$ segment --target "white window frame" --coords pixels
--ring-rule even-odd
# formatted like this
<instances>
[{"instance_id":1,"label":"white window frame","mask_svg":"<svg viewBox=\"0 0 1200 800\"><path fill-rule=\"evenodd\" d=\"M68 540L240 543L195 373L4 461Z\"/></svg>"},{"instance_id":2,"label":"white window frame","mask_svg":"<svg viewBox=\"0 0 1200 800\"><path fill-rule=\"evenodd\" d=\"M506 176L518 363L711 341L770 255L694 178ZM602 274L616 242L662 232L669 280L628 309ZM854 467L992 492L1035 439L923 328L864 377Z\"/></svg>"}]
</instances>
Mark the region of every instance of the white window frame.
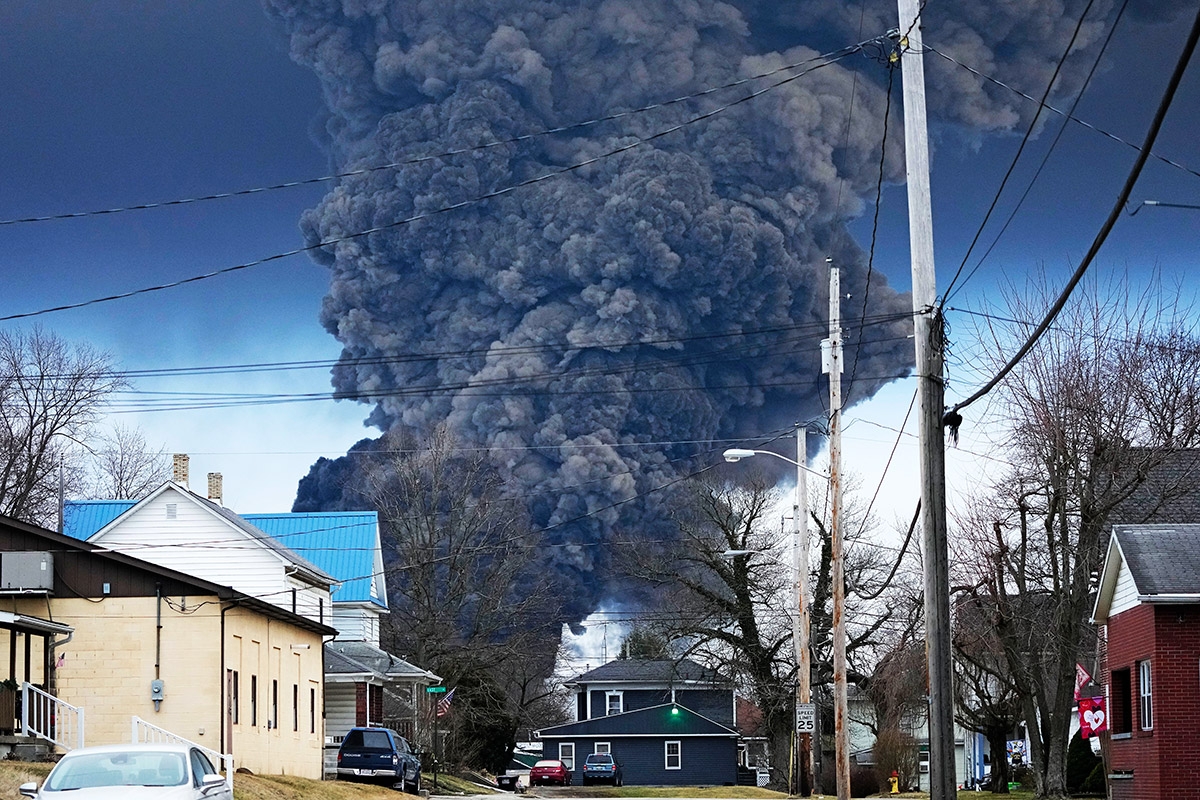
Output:
<instances>
[{"instance_id":1,"label":"white window frame","mask_svg":"<svg viewBox=\"0 0 1200 800\"><path fill-rule=\"evenodd\" d=\"M619 691L608 691L606 694L606 716L623 713L624 712L623 699L623 692ZM616 711L613 711L613 699L616 698Z\"/></svg>"},{"instance_id":2,"label":"white window frame","mask_svg":"<svg viewBox=\"0 0 1200 800\"><path fill-rule=\"evenodd\" d=\"M569 771L574 771L575 751L575 744L572 742L561 742L559 745L559 758Z\"/></svg>"},{"instance_id":3,"label":"white window frame","mask_svg":"<svg viewBox=\"0 0 1200 800\"><path fill-rule=\"evenodd\" d=\"M681 740L669 740L664 742L664 770L682 770L682 753ZM672 755L671 748L673 744L675 747L675 751ZM672 766L672 758L676 760Z\"/></svg>"},{"instance_id":4,"label":"white window frame","mask_svg":"<svg viewBox=\"0 0 1200 800\"><path fill-rule=\"evenodd\" d=\"M594 754L611 754L611 742L596 742L594 746Z\"/></svg>"},{"instance_id":5,"label":"white window frame","mask_svg":"<svg viewBox=\"0 0 1200 800\"><path fill-rule=\"evenodd\" d=\"M1153 730L1152 692L1152 673L1150 660L1138 661L1139 726L1141 730Z\"/></svg>"}]
</instances>

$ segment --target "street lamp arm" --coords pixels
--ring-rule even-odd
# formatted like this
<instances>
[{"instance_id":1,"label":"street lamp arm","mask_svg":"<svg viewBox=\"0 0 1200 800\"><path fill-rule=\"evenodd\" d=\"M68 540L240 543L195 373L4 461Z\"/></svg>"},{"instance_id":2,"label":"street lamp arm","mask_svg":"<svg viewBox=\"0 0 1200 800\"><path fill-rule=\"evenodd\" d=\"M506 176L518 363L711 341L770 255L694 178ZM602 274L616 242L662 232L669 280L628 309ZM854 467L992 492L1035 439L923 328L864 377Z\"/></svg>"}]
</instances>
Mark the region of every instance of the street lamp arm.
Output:
<instances>
[{"instance_id":1,"label":"street lamp arm","mask_svg":"<svg viewBox=\"0 0 1200 800\"><path fill-rule=\"evenodd\" d=\"M772 451L734 448L724 450L723 456L725 460L730 463L735 463L741 459L748 458L758 455L766 455L775 457L814 475L829 480L829 475L810 468L788 457Z\"/></svg>"}]
</instances>

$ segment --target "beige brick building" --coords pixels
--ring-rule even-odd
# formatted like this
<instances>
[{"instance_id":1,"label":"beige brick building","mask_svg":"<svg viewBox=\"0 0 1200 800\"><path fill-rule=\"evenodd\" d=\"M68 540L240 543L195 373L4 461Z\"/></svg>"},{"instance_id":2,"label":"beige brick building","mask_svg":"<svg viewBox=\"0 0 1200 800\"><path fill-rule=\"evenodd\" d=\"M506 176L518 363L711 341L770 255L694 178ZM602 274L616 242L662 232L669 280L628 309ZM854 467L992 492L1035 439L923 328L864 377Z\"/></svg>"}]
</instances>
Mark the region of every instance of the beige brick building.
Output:
<instances>
[{"instance_id":1,"label":"beige brick building","mask_svg":"<svg viewBox=\"0 0 1200 800\"><path fill-rule=\"evenodd\" d=\"M133 715L214 750L233 755L236 766L260 773L321 777L324 734L322 643L337 632L320 622L226 587L0 516L0 573L7 557L17 563L20 554L39 553L49 557L51 574L41 585L0 587L0 652L9 651L8 678L28 681L85 710L86 744L129 742ZM153 681L161 681L161 700L152 698Z\"/></svg>"}]
</instances>

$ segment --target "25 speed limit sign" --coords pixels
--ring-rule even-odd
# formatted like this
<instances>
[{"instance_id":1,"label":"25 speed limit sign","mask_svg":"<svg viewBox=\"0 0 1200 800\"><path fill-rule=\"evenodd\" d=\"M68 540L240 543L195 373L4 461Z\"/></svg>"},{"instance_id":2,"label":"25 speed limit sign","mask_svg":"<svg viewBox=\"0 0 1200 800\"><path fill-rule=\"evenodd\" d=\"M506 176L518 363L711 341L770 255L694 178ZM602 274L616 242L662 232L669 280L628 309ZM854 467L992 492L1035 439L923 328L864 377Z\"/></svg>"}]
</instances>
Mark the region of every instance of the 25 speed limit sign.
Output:
<instances>
[{"instance_id":1,"label":"25 speed limit sign","mask_svg":"<svg viewBox=\"0 0 1200 800\"><path fill-rule=\"evenodd\" d=\"M815 733L816 727L816 713L815 704L809 703L802 703L796 705L796 729L798 733Z\"/></svg>"}]
</instances>

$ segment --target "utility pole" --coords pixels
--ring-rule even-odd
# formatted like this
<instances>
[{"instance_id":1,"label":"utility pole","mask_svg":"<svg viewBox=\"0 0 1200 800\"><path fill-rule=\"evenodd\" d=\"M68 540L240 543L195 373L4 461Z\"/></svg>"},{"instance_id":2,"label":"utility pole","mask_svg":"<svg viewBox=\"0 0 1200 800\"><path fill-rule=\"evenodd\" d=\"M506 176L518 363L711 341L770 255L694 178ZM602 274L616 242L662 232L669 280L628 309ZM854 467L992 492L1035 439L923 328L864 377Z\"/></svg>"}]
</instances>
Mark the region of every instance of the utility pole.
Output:
<instances>
[{"instance_id":1,"label":"utility pole","mask_svg":"<svg viewBox=\"0 0 1200 800\"><path fill-rule=\"evenodd\" d=\"M840 270L830 262L829 306L830 310L830 337L825 343L824 371L829 374L830 392L830 488L831 578L833 585L833 668L834 674L836 791L838 800L847 800L850 796L848 708L844 570L840 483L841 453L840 425L841 401L842 343L840 321Z\"/></svg>"},{"instance_id":2,"label":"utility pole","mask_svg":"<svg viewBox=\"0 0 1200 800\"><path fill-rule=\"evenodd\" d=\"M811 797L813 772L811 739L812 733L799 731L799 707L811 704L810 610L808 601L809 587L809 539L807 521L807 484L805 464L807 455L806 428L797 424L796 431L797 449L796 494L793 516L793 550L796 599L796 613L793 620L793 638L797 668L797 716L795 722L798 756L798 794L803 797Z\"/></svg>"},{"instance_id":3,"label":"utility pole","mask_svg":"<svg viewBox=\"0 0 1200 800\"><path fill-rule=\"evenodd\" d=\"M929 692L930 800L945 800L956 797L947 532L945 489L944 434L943 331L936 295L921 32L919 0L898 0L898 54L902 66L906 160L916 364L919 405L919 433L924 571L925 615Z\"/></svg>"}]
</instances>

